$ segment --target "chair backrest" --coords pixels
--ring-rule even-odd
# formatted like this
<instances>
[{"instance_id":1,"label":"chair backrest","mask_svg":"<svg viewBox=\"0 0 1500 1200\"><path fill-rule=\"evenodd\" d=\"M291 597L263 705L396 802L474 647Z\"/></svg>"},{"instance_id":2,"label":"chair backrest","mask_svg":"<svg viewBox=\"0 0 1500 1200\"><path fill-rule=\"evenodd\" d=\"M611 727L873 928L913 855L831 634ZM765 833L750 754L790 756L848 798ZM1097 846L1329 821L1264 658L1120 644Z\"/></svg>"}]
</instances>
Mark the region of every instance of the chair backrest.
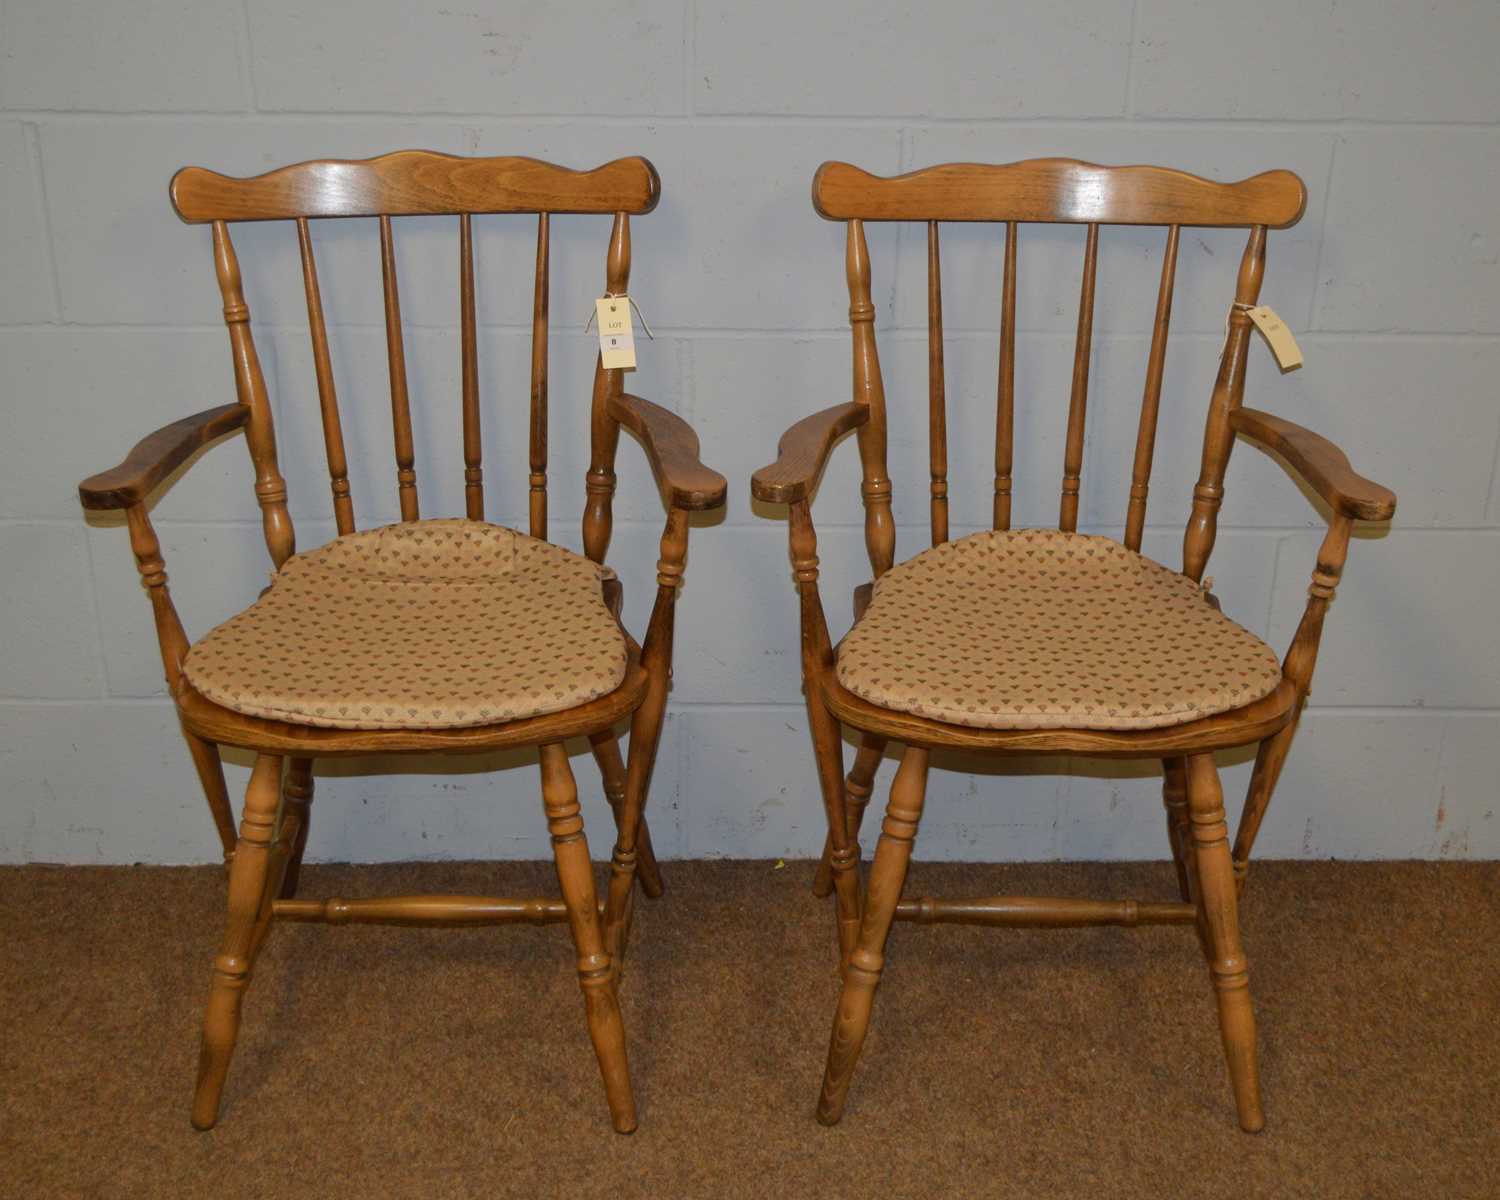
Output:
<instances>
[{"instance_id":1,"label":"chair backrest","mask_svg":"<svg viewBox=\"0 0 1500 1200\"><path fill-rule=\"evenodd\" d=\"M403 151L365 160L317 160L284 167L252 178L232 178L198 167L184 167L173 178L169 192L178 215L188 223L211 223L216 272L230 338L238 398L249 410L246 431L270 555L278 567L295 551L264 376L256 353L229 224L238 221L292 220L296 225L336 526L341 535L355 530L355 517L311 231L312 220L347 217L378 217L397 485L402 520L418 520L419 504L394 247L393 217L456 215L459 232L461 393L466 516L478 520L484 517L472 224L474 214L533 213L538 214L531 368L529 512L531 535L547 537L547 419L549 214L614 214L606 265L606 289L611 295L627 291L630 265L629 216L650 212L659 200L660 180L651 162L639 157L623 158L584 172L521 157L464 158L428 151ZM601 562L609 539L617 426L608 413L608 400L623 390L623 372L596 365L591 423L591 464L586 485L585 546L590 556Z\"/></svg>"},{"instance_id":2,"label":"chair backrest","mask_svg":"<svg viewBox=\"0 0 1500 1200\"><path fill-rule=\"evenodd\" d=\"M1293 226L1305 208L1306 190L1296 174L1278 169L1229 185L1155 166L1100 166L1067 159L1038 159L1002 165L945 164L890 178L873 176L845 162L825 162L813 182L813 205L824 218L848 222L846 263L854 355L854 399L870 407L869 421L859 429L868 558L877 577L892 565L895 539L886 456L887 428L883 385L874 333L865 221L922 221L927 225L929 399L931 524L933 545L948 539L946 420L939 235L940 222L996 222L1005 224L993 510L994 529L1011 528L1018 225L1025 223L1086 224L1083 270L1062 476L1059 529L1077 530L1100 225L1159 225L1167 229L1126 517L1125 545L1138 551L1143 533L1181 227L1245 227L1250 230L1228 319L1225 347L1209 408L1200 475L1184 545L1184 573L1199 580L1212 548L1232 436L1228 414L1241 403L1250 320L1245 312L1257 302L1264 267L1267 229Z\"/></svg>"}]
</instances>

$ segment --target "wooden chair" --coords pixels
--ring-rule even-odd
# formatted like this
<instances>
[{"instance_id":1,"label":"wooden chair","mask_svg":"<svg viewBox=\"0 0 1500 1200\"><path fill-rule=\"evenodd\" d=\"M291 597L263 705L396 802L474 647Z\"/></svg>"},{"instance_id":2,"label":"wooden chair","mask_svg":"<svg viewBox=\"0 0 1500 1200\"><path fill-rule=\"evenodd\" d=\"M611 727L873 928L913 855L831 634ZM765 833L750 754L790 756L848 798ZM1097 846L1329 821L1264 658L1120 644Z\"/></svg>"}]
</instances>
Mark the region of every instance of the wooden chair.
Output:
<instances>
[{"instance_id":1,"label":"wooden chair","mask_svg":"<svg viewBox=\"0 0 1500 1200\"><path fill-rule=\"evenodd\" d=\"M635 156L580 173L528 158L466 158L409 150L363 161L312 161L239 180L189 166L171 181L172 202L184 222L209 223L239 401L179 420L142 440L119 466L84 481L79 492L88 510L123 509L139 571L152 606L166 677L224 849L228 872L228 923L212 972L192 1121L200 1130L214 1126L254 963L273 920L446 924L568 922L588 1021L615 1130L629 1133L637 1122L616 991L637 872L648 896L662 893L643 812L668 689L676 594L682 579L690 512L721 505L725 481L698 461L698 439L680 417L623 391L623 371L595 367L582 558L547 542L549 216L554 213L613 214L605 283L610 295L627 292L631 217L655 208L660 182L651 163ZM415 896L319 902L295 899L318 757L395 753L472 753L539 745L542 793L563 899ZM253 340L229 223L263 220L295 221L338 537L326 547L297 555L267 393ZM378 217L400 524L357 533L315 259L312 221L338 217ZM153 490L208 443L239 430L245 434L274 575L259 601L191 647L172 600L147 505ZM529 536L485 523L471 213L538 213L530 407ZM459 237L465 518L420 520L394 251L393 216L456 215ZM603 564L611 533L615 448L622 425L641 440L667 504L656 599L644 642L638 646L619 622L621 585ZM564 738L589 738L618 824L605 898L599 903ZM248 748L256 757L237 837L220 764L220 745ZM631 721L628 763L623 762L614 727Z\"/></svg>"},{"instance_id":2,"label":"wooden chair","mask_svg":"<svg viewBox=\"0 0 1500 1200\"><path fill-rule=\"evenodd\" d=\"M755 498L789 505L790 549L800 601L806 700L830 834L815 890L835 892L843 981L817 1114L826 1125L839 1121L864 1039L892 920L1008 926L1195 924L1207 958L1241 1127L1253 1132L1263 1125L1246 962L1238 929L1237 892L1308 691L1324 617L1341 573L1354 520L1386 521L1395 509L1391 492L1354 474L1342 452L1321 437L1275 416L1241 407L1251 322L1263 275L1268 228L1290 227L1303 215L1306 189L1294 174L1277 170L1228 185L1153 166L1103 167L1060 158L1001 165L952 164L881 179L845 163L825 163L813 183L814 207L825 219L847 221L847 270L853 343L853 400L802 419L781 437L778 460L752 478ZM972 901L903 898L902 890L923 805L930 751L944 747L1009 755L1034 752L1158 758L1163 762L1166 821L1181 899L1163 902L993 897ZM1249 228L1212 398L1179 574L1140 555L1181 228L1197 226ZM1165 225L1165 248L1122 543L1076 533L1100 225ZM1222 615L1201 581L1213 545L1228 456L1238 436L1272 450L1327 507L1328 532L1318 557L1305 613L1285 659ZM1011 529L1018 227L1028 221L1087 227L1057 531ZM942 221L1003 222L1005 233L992 531L950 543L939 238ZM885 396L875 339L865 221L922 221L927 229L932 548L897 566L894 560ZM875 581L855 591L855 626L837 648L831 644L818 589L818 558L809 502L834 444L853 429L862 465L866 547ZM866 889L860 884L858 832L878 761L891 741L905 744ZM1255 743L1259 749L1237 839L1231 852L1213 751ZM843 777L841 722L863 738L847 780Z\"/></svg>"}]
</instances>

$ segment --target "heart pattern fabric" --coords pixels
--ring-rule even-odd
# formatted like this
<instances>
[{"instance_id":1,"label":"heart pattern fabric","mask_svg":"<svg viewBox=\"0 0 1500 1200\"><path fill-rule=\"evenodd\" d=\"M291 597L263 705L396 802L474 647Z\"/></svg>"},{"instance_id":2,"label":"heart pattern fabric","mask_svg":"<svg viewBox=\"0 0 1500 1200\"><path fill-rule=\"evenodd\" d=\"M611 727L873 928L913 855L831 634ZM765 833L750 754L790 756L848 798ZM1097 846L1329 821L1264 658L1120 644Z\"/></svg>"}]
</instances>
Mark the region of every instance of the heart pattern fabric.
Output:
<instances>
[{"instance_id":1,"label":"heart pattern fabric","mask_svg":"<svg viewBox=\"0 0 1500 1200\"><path fill-rule=\"evenodd\" d=\"M289 558L257 603L217 627L192 647L183 664L188 682L207 699L238 712L306 725L358 729L437 729L501 723L575 707L615 690L625 677L628 648L602 597L601 582L613 572L567 550L503 527L461 518L406 523L345 535L318 549Z\"/></svg>"},{"instance_id":2,"label":"heart pattern fabric","mask_svg":"<svg viewBox=\"0 0 1500 1200\"><path fill-rule=\"evenodd\" d=\"M869 608L838 648L837 679L847 690L884 708L964 726L997 729L1135 729L1174 725L1244 706L1274 691L1281 678L1280 664L1272 648L1209 604L1196 582L1105 537L1035 529L985 532L934 547L893 568L876 582Z\"/></svg>"}]
</instances>

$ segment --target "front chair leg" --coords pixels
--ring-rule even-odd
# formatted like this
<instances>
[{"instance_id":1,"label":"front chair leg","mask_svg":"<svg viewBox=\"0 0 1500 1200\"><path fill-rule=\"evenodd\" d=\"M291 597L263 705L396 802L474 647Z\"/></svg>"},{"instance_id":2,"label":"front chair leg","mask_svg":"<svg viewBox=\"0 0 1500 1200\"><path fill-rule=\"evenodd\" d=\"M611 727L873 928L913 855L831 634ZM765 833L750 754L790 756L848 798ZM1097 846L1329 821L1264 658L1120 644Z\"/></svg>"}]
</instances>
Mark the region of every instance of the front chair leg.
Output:
<instances>
[{"instance_id":1,"label":"front chair leg","mask_svg":"<svg viewBox=\"0 0 1500 1200\"><path fill-rule=\"evenodd\" d=\"M617 829L623 817L626 785L626 770L620 749L617 734L611 729L590 735L590 743L601 773L604 793L614 815ZM659 899L664 893L664 884L659 865L655 857L649 829L643 810L636 830L636 871L642 890L649 899Z\"/></svg>"},{"instance_id":2,"label":"front chair leg","mask_svg":"<svg viewBox=\"0 0 1500 1200\"><path fill-rule=\"evenodd\" d=\"M540 748L543 799L557 870L577 954L577 967L589 1031L599 1063L614 1128L618 1133L632 1133L638 1124L630 1081L623 1026L610 959L606 952L598 912L592 865L584 832L576 786L563 744L555 743Z\"/></svg>"},{"instance_id":3,"label":"front chair leg","mask_svg":"<svg viewBox=\"0 0 1500 1200\"><path fill-rule=\"evenodd\" d=\"M1218 771L1211 754L1196 754L1186 760L1187 789L1195 851L1193 858L1197 879L1200 922L1207 936L1210 975L1217 995L1221 1033L1241 1127L1248 1132L1258 1132L1264 1125L1257 1063L1255 1022L1248 985L1248 967L1240 937L1235 884Z\"/></svg>"},{"instance_id":4,"label":"front chair leg","mask_svg":"<svg viewBox=\"0 0 1500 1200\"><path fill-rule=\"evenodd\" d=\"M873 790L873 781L886 746L886 739L878 734L865 733L845 783L849 839L857 843L867 805ZM816 897L825 898L833 892L833 878L832 865L833 843L830 835L825 838L823 854L815 875L812 891Z\"/></svg>"},{"instance_id":5,"label":"front chair leg","mask_svg":"<svg viewBox=\"0 0 1500 1200\"><path fill-rule=\"evenodd\" d=\"M1166 812L1167 831L1182 900L1192 902L1192 868L1190 862L1192 850L1191 822L1187 799L1184 760L1180 756L1163 759L1163 801Z\"/></svg>"},{"instance_id":6,"label":"front chair leg","mask_svg":"<svg viewBox=\"0 0 1500 1200\"><path fill-rule=\"evenodd\" d=\"M312 760L308 758L292 758L288 766L284 788L285 809L284 819L293 823L292 838L279 898L294 899L299 885L300 871L308 837L311 805L314 793L314 783L312 775Z\"/></svg>"},{"instance_id":7,"label":"front chair leg","mask_svg":"<svg viewBox=\"0 0 1500 1200\"><path fill-rule=\"evenodd\" d=\"M913 843L923 809L928 770L928 751L923 747L907 746L892 786L891 796L874 858L858 941L845 968L843 990L835 1016L825 1074L817 1108L817 1119L827 1126L841 1119L853 1072L867 1032L874 995L882 974L885 944L905 882Z\"/></svg>"},{"instance_id":8,"label":"front chair leg","mask_svg":"<svg viewBox=\"0 0 1500 1200\"><path fill-rule=\"evenodd\" d=\"M219 954L214 961L210 992L204 1018L198 1078L192 1112L192 1125L204 1131L216 1124L222 1092L239 1030L241 1006L269 915L272 889L269 880L274 832L281 789L281 757L258 755L249 783L236 848L230 867L228 890L228 916Z\"/></svg>"}]
</instances>

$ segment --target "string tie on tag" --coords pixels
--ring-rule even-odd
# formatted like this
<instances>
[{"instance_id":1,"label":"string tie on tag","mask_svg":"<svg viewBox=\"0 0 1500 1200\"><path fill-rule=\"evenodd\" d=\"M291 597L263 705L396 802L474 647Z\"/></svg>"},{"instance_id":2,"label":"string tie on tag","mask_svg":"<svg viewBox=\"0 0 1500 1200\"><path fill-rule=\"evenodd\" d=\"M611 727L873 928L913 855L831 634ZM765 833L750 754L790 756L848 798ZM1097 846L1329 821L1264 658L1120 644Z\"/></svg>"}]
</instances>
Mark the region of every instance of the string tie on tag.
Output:
<instances>
[{"instance_id":1,"label":"string tie on tag","mask_svg":"<svg viewBox=\"0 0 1500 1200\"><path fill-rule=\"evenodd\" d=\"M639 306L632 296L627 294L605 292L603 298L607 299L614 298L625 298L630 306L634 311L649 339L654 341L654 334L650 328ZM596 316L596 310L591 310L582 332L587 333L592 326Z\"/></svg>"}]
</instances>

